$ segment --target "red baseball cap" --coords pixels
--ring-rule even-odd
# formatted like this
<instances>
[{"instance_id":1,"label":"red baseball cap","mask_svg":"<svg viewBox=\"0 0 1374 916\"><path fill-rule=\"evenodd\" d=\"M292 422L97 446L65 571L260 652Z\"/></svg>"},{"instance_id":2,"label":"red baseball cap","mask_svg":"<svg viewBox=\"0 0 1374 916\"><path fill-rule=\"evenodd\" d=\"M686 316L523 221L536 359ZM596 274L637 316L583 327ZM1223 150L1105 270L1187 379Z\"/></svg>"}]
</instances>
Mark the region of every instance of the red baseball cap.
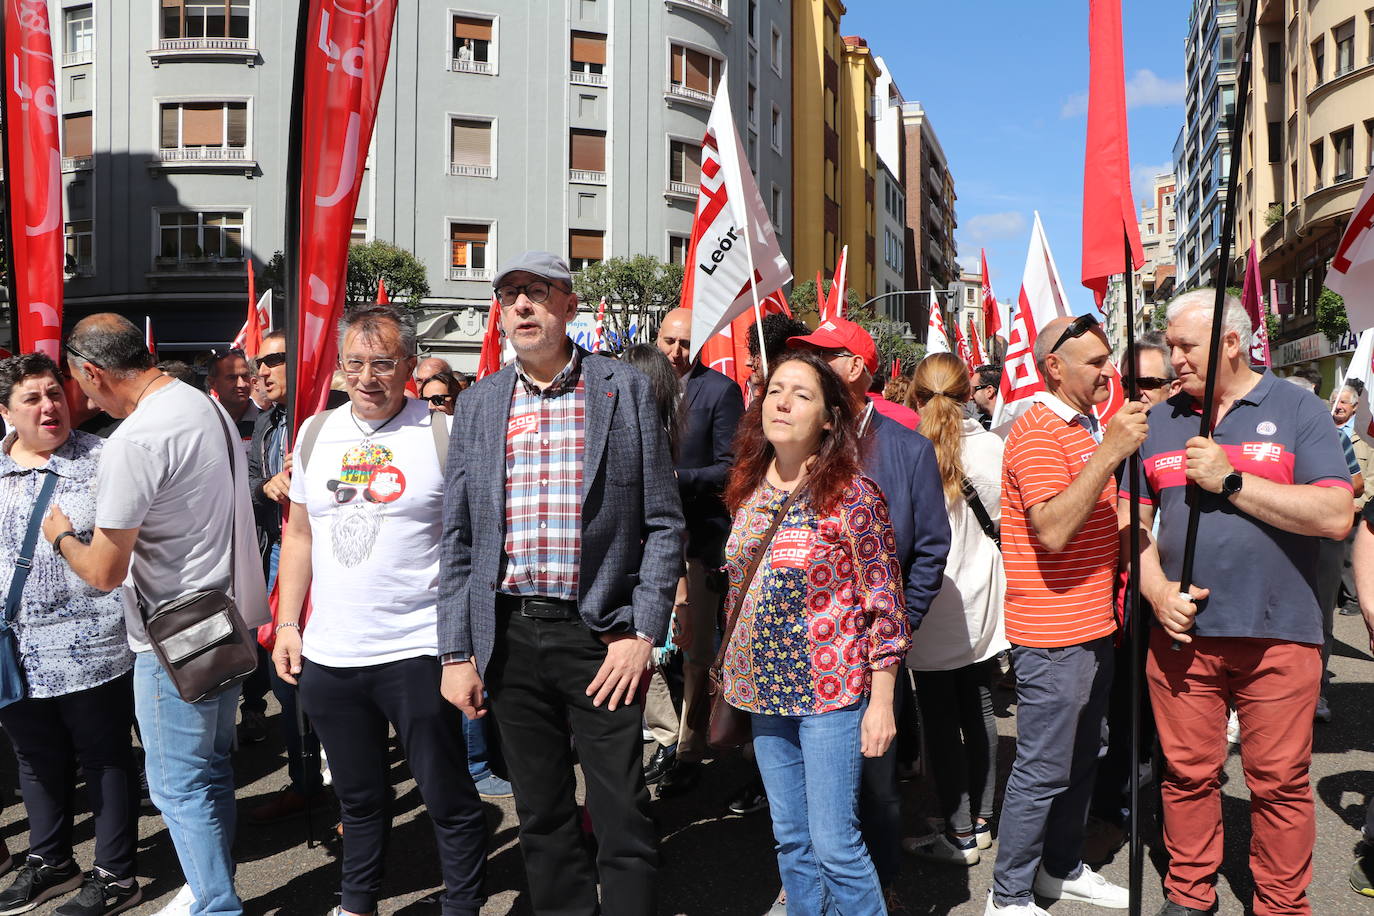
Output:
<instances>
[{"instance_id":1,"label":"red baseball cap","mask_svg":"<svg viewBox=\"0 0 1374 916\"><path fill-rule=\"evenodd\" d=\"M870 374L877 374L879 363L875 344L870 334L856 323L842 318L830 318L823 322L809 335L792 337L787 340L788 347L809 346L830 350L846 350L862 358Z\"/></svg>"}]
</instances>

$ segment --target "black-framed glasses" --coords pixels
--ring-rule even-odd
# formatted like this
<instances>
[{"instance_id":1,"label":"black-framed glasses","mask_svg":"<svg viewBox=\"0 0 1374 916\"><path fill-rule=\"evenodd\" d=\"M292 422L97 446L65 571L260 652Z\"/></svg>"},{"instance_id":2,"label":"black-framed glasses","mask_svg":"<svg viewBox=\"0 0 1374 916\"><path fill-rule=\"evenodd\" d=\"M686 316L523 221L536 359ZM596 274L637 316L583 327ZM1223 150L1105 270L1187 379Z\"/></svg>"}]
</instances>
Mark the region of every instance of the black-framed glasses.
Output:
<instances>
[{"instance_id":1,"label":"black-framed glasses","mask_svg":"<svg viewBox=\"0 0 1374 916\"><path fill-rule=\"evenodd\" d=\"M1072 321L1065 329L1049 352L1053 354L1068 340L1080 337L1091 329L1098 326L1098 320L1093 314L1089 313L1080 316Z\"/></svg>"},{"instance_id":2,"label":"black-framed glasses","mask_svg":"<svg viewBox=\"0 0 1374 916\"><path fill-rule=\"evenodd\" d=\"M274 352L259 356L256 360L259 366L265 366L269 368L276 368L286 364L287 356L285 352Z\"/></svg>"},{"instance_id":3,"label":"black-framed glasses","mask_svg":"<svg viewBox=\"0 0 1374 916\"><path fill-rule=\"evenodd\" d=\"M105 367L99 363L83 354L69 343L65 343L63 348L69 353L76 356L81 361L95 366L103 370Z\"/></svg>"},{"instance_id":4,"label":"black-framed glasses","mask_svg":"<svg viewBox=\"0 0 1374 916\"><path fill-rule=\"evenodd\" d=\"M436 407L441 407L452 400L452 396L448 394L436 394L421 398Z\"/></svg>"},{"instance_id":5,"label":"black-framed glasses","mask_svg":"<svg viewBox=\"0 0 1374 916\"><path fill-rule=\"evenodd\" d=\"M1141 390L1155 390L1169 386L1172 380L1166 378L1156 377L1138 377L1134 380L1137 388Z\"/></svg>"},{"instance_id":6,"label":"black-framed glasses","mask_svg":"<svg viewBox=\"0 0 1374 916\"><path fill-rule=\"evenodd\" d=\"M531 303L540 304L546 302L551 290L556 289L567 292L561 288L542 280L536 280L523 285L506 284L496 289L495 294L502 307L512 307L518 300L522 292Z\"/></svg>"}]
</instances>

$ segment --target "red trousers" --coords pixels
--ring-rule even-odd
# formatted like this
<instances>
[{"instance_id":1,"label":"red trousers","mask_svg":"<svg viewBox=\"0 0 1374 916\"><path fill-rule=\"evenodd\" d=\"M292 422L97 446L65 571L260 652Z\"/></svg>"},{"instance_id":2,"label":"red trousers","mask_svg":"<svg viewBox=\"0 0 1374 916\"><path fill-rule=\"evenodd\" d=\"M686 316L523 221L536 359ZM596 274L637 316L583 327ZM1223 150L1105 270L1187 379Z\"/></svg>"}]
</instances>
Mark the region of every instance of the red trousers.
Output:
<instances>
[{"instance_id":1,"label":"red trousers","mask_svg":"<svg viewBox=\"0 0 1374 916\"><path fill-rule=\"evenodd\" d=\"M1225 732L1229 704L1236 709L1241 727L1241 755L1246 782L1251 794L1250 865L1255 885L1254 916L1312 913L1306 890L1311 880L1316 816L1309 776L1312 748L1313 716L1319 691L1322 665L1318 646L1261 639L1197 637L1174 652L1164 632L1154 629L1146 670L1159 738L1167 763L1162 782L1165 844L1171 860L1164 890L1170 901L1204 911L1216 902L1215 880L1224 855L1220 777L1228 752Z\"/></svg>"}]
</instances>

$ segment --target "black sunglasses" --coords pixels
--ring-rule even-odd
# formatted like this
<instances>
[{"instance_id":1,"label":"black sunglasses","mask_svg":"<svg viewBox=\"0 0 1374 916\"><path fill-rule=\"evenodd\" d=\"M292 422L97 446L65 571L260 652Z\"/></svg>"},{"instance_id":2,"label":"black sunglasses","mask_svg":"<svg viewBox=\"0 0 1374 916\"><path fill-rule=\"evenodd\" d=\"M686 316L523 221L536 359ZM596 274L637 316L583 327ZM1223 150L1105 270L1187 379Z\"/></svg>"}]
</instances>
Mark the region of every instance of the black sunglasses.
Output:
<instances>
[{"instance_id":1,"label":"black sunglasses","mask_svg":"<svg viewBox=\"0 0 1374 916\"><path fill-rule=\"evenodd\" d=\"M1098 325L1098 319L1093 315L1089 313L1080 316L1069 324L1049 352L1054 353L1067 341L1081 336Z\"/></svg>"},{"instance_id":2,"label":"black sunglasses","mask_svg":"<svg viewBox=\"0 0 1374 916\"><path fill-rule=\"evenodd\" d=\"M86 356L67 342L63 347L67 352L77 357L83 362L88 363L100 369L105 369L101 364Z\"/></svg>"},{"instance_id":3,"label":"black sunglasses","mask_svg":"<svg viewBox=\"0 0 1374 916\"><path fill-rule=\"evenodd\" d=\"M421 398L424 400L435 406L442 406L446 403L452 400L452 396L447 394L437 394Z\"/></svg>"},{"instance_id":4,"label":"black sunglasses","mask_svg":"<svg viewBox=\"0 0 1374 916\"><path fill-rule=\"evenodd\" d=\"M1155 390L1169 386L1172 380L1166 378L1156 377L1138 377L1134 380L1137 388L1141 390Z\"/></svg>"},{"instance_id":5,"label":"black sunglasses","mask_svg":"<svg viewBox=\"0 0 1374 916\"><path fill-rule=\"evenodd\" d=\"M276 368L285 364L287 360L287 356L285 352L274 352L257 357L257 363L261 366L265 366L271 368Z\"/></svg>"}]
</instances>

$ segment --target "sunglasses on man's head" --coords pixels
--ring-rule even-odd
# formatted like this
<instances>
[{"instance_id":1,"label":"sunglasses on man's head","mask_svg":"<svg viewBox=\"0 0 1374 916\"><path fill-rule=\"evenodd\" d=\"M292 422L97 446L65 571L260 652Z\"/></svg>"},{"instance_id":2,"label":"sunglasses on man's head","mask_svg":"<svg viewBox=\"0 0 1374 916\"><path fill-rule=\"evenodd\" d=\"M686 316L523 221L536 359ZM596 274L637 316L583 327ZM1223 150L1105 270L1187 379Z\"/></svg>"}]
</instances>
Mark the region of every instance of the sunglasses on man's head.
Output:
<instances>
[{"instance_id":1,"label":"sunglasses on man's head","mask_svg":"<svg viewBox=\"0 0 1374 916\"><path fill-rule=\"evenodd\" d=\"M1078 317L1069 324L1049 352L1054 353L1067 341L1081 336L1098 325L1098 319L1090 313Z\"/></svg>"},{"instance_id":2,"label":"sunglasses on man's head","mask_svg":"<svg viewBox=\"0 0 1374 916\"><path fill-rule=\"evenodd\" d=\"M270 368L276 368L285 364L287 357L285 352L274 352L257 357L257 363L261 366L266 366Z\"/></svg>"}]
</instances>

